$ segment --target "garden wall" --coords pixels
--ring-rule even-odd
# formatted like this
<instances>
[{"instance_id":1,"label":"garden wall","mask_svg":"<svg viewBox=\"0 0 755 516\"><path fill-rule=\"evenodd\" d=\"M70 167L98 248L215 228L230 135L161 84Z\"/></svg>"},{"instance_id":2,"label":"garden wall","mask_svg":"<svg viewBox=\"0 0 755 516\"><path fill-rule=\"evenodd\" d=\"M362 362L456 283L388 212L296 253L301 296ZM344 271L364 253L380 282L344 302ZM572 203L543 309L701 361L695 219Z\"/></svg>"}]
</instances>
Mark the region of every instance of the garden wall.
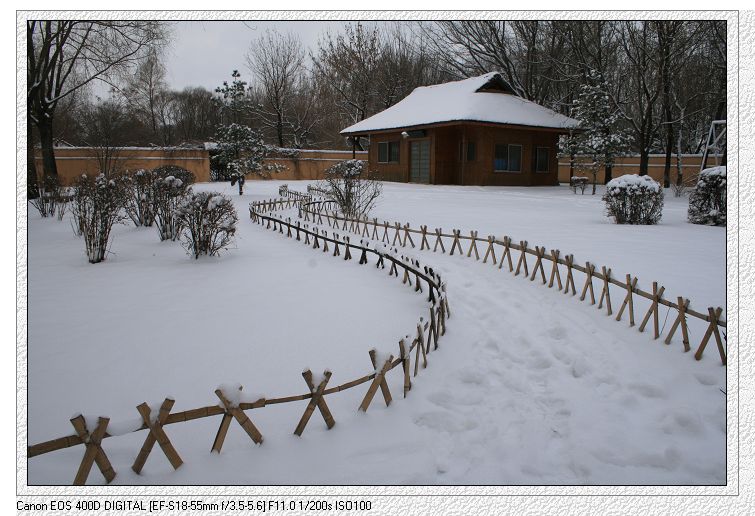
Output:
<instances>
[{"instance_id":1,"label":"garden wall","mask_svg":"<svg viewBox=\"0 0 755 516\"><path fill-rule=\"evenodd\" d=\"M276 163L287 167L288 168L274 175L274 179L283 180L317 180L323 178L325 170L338 162L345 160L352 159L352 151L328 150L298 150L298 157L290 158L277 158L264 160L266 164ZM358 151L355 153L356 159L367 160L368 153L365 151ZM262 179L250 174L247 179Z\"/></svg>"},{"instance_id":2,"label":"garden wall","mask_svg":"<svg viewBox=\"0 0 755 516\"><path fill-rule=\"evenodd\" d=\"M613 177L628 174L639 174L640 155L636 154L617 158L612 173ZM682 154L683 176L686 183L694 179L699 172L703 154ZM569 156L558 156L558 179L560 183L568 183L572 175L580 175L591 177L589 173L581 172L575 166L574 171L570 170ZM657 181L662 183L665 160L665 154L650 154L649 159L649 167L648 174ZM676 164L676 155L672 154L671 169L671 183L675 182L677 173ZM708 161L708 166L714 166L720 163L720 157L710 155ZM601 167L597 180L598 184L604 184L605 171ZM586 162L586 158L578 158L578 161Z\"/></svg>"},{"instance_id":3,"label":"garden wall","mask_svg":"<svg viewBox=\"0 0 755 516\"><path fill-rule=\"evenodd\" d=\"M194 174L197 182L205 182L210 181L210 164L208 151L201 149L191 149L171 147L125 147L118 150L115 158L118 168L124 170L153 169L160 166L172 165L179 166L188 170ZM90 147L55 147L55 152L58 174L63 185L70 185L81 174L97 174L99 170L96 150ZM40 176L43 171L41 153L36 151L36 165L37 171Z\"/></svg>"}]
</instances>

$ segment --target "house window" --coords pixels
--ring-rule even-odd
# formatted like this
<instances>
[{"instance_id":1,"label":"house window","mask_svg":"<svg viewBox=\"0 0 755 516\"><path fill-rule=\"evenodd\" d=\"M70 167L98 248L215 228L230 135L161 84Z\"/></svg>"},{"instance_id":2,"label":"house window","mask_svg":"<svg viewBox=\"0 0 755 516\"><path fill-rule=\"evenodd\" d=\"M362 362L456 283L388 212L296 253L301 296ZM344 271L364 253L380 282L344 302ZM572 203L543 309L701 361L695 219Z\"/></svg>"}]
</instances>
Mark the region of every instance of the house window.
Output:
<instances>
[{"instance_id":1,"label":"house window","mask_svg":"<svg viewBox=\"0 0 755 516\"><path fill-rule=\"evenodd\" d=\"M546 147L537 147L536 152L536 172L547 173L549 170L549 149Z\"/></svg>"},{"instance_id":2,"label":"house window","mask_svg":"<svg viewBox=\"0 0 755 516\"><path fill-rule=\"evenodd\" d=\"M379 142L378 147L378 163L399 163L399 148L400 142L396 141L391 142Z\"/></svg>"},{"instance_id":3,"label":"house window","mask_svg":"<svg viewBox=\"0 0 755 516\"><path fill-rule=\"evenodd\" d=\"M522 145L506 144L495 144L494 165L494 172L520 172L521 170Z\"/></svg>"},{"instance_id":4,"label":"house window","mask_svg":"<svg viewBox=\"0 0 755 516\"><path fill-rule=\"evenodd\" d=\"M467 161L475 161L476 159L476 143L474 142L467 142L467 153L466 157Z\"/></svg>"}]
</instances>

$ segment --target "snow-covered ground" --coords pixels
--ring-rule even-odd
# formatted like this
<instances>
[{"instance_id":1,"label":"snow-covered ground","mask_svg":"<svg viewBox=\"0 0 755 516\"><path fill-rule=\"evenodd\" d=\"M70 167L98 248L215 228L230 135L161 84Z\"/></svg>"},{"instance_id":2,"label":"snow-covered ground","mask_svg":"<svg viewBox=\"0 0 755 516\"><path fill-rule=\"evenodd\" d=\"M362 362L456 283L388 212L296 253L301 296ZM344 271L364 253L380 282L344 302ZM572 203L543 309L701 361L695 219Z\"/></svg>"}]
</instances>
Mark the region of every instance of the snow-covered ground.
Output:
<instances>
[{"instance_id":1,"label":"snow-covered ground","mask_svg":"<svg viewBox=\"0 0 755 516\"><path fill-rule=\"evenodd\" d=\"M105 447L117 473L115 484L719 484L725 483L725 374L712 343L699 363L683 352L677 339L670 347L609 318L587 304L480 262L424 251L414 255L441 272L448 285L452 313L447 332L407 398L402 400L400 367L388 375L395 402L386 409L378 395L367 415L355 411L367 386L327 397L337 425L329 432L316 412L301 439L291 434L307 402L278 405L247 412L266 438L256 447L234 422L220 456L208 453L220 418L211 418L165 427L186 464L175 473L156 447L140 477L129 470L145 432L105 440ZM301 369L333 369L332 386L369 371L368 348L392 351L426 309L425 298L381 270L328 256L248 221L248 202L276 196L279 182L248 182L245 196L232 195L241 216L236 248L217 259L190 260L178 244L158 242L155 228L118 227L108 262L90 266L68 223L42 219L29 211L29 381L28 428L30 444L71 433L69 418L76 413L109 415L113 421L134 418L136 405L174 395L176 411L216 403L212 392L219 383L239 382L251 391L277 396L305 392ZM684 223L686 203L668 197L662 225L655 227L618 227L605 221L599 197L575 196L566 188L496 188L417 186L388 183L373 215L384 219L508 236L574 253L576 260L611 265L615 275L638 274L644 287L657 278L672 295L682 294L705 306L725 304L725 231ZM29 459L29 484L71 483L84 449L76 447ZM235 193L227 184L196 186ZM89 483L105 482L94 468ZM306 183L289 182L291 189L305 191Z\"/></svg>"}]
</instances>

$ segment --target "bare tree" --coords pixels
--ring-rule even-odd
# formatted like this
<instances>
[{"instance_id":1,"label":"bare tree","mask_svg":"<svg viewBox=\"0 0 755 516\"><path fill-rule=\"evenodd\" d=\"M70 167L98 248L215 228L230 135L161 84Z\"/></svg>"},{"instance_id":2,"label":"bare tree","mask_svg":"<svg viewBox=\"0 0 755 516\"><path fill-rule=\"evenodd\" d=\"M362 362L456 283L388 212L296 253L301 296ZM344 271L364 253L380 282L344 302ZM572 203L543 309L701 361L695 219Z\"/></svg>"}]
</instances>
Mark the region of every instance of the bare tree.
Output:
<instances>
[{"instance_id":1,"label":"bare tree","mask_svg":"<svg viewBox=\"0 0 755 516\"><path fill-rule=\"evenodd\" d=\"M256 112L263 126L273 131L279 147L286 147L287 139L285 132L291 106L297 85L304 70L304 61L305 55L300 39L291 33L283 34L273 31L267 31L264 35L253 42L246 56L248 66L253 73L257 82L255 90L259 99L256 108Z\"/></svg>"},{"instance_id":2,"label":"bare tree","mask_svg":"<svg viewBox=\"0 0 755 516\"><path fill-rule=\"evenodd\" d=\"M360 121L372 114L375 95L374 77L380 63L380 43L378 29L368 28L358 22L354 25L345 25L345 34L334 36L328 32L319 42L318 54L313 57L315 69L324 83L336 93L337 103L343 116L352 123Z\"/></svg>"},{"instance_id":3,"label":"bare tree","mask_svg":"<svg viewBox=\"0 0 755 516\"><path fill-rule=\"evenodd\" d=\"M128 81L124 94L131 108L137 116L141 118L151 130L153 138L158 138L158 101L167 88L165 81L165 68L161 61L156 49L150 49L145 59L137 68L135 73Z\"/></svg>"},{"instance_id":4,"label":"bare tree","mask_svg":"<svg viewBox=\"0 0 755 516\"><path fill-rule=\"evenodd\" d=\"M163 41L165 34L162 23L154 21L81 21L73 20L43 21L29 20L27 24L27 108L30 118L38 130L42 152L44 175L57 175L53 146L53 124L57 108L60 101L95 80L108 81L116 72L132 65L143 59L147 50Z\"/></svg>"}]
</instances>

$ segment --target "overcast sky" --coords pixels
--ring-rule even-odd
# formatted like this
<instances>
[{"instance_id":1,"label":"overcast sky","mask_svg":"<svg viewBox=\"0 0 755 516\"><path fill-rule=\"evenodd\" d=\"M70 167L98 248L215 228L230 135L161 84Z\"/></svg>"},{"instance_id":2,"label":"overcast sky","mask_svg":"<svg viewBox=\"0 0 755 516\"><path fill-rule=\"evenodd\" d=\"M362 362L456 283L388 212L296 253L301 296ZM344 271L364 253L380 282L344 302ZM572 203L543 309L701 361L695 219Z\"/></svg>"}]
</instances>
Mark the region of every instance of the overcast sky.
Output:
<instances>
[{"instance_id":1,"label":"overcast sky","mask_svg":"<svg viewBox=\"0 0 755 516\"><path fill-rule=\"evenodd\" d=\"M191 22L175 22L172 26L172 41L166 53L167 80L171 88L180 90L188 86L202 86L212 91L225 80L229 80L232 70L238 69L245 81L249 82L250 74L247 68L245 56L252 41L269 29L284 33L293 32L299 37L306 49L316 49L319 35L328 30L335 33L342 31L345 22L301 21L212 21Z\"/></svg>"}]
</instances>

